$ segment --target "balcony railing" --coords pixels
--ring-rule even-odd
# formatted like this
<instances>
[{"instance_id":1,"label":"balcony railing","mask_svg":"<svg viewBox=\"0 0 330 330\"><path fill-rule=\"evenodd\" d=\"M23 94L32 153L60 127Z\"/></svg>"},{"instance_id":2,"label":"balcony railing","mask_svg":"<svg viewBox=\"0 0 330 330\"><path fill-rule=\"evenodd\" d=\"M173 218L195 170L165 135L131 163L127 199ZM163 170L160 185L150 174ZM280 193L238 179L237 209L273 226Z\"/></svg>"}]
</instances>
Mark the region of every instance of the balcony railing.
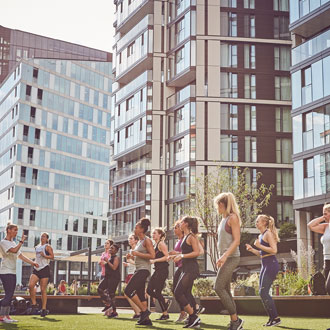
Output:
<instances>
[{"instance_id":1,"label":"balcony railing","mask_svg":"<svg viewBox=\"0 0 330 330\"><path fill-rule=\"evenodd\" d=\"M143 173L146 170L150 170L151 168L151 158L144 158L142 159L137 161L130 164L123 168L122 168L115 172L114 181L114 182L119 181L131 176L135 175L139 173Z\"/></svg>"},{"instance_id":2,"label":"balcony railing","mask_svg":"<svg viewBox=\"0 0 330 330\"><path fill-rule=\"evenodd\" d=\"M131 205L145 200L146 199L146 195L145 190L140 189L138 190L132 191L129 193L124 194L120 197L117 197L113 199L113 209L116 209Z\"/></svg>"},{"instance_id":3,"label":"balcony railing","mask_svg":"<svg viewBox=\"0 0 330 330\"><path fill-rule=\"evenodd\" d=\"M178 92L167 98L167 107L168 109L177 105L178 104L191 97L195 97L195 85L189 85L187 86Z\"/></svg>"},{"instance_id":4,"label":"balcony railing","mask_svg":"<svg viewBox=\"0 0 330 330\"><path fill-rule=\"evenodd\" d=\"M126 7L125 5L122 12L117 11L117 27L131 15L135 12L135 10L139 7L144 3L148 2L148 0L133 0L130 5Z\"/></svg>"},{"instance_id":5,"label":"balcony railing","mask_svg":"<svg viewBox=\"0 0 330 330\"><path fill-rule=\"evenodd\" d=\"M189 7L191 6L195 6L196 4L196 0L185 0L181 1L178 1L178 4L175 4L174 13L172 14L171 21L175 20L177 16L178 16L183 12Z\"/></svg>"},{"instance_id":6,"label":"balcony railing","mask_svg":"<svg viewBox=\"0 0 330 330\"><path fill-rule=\"evenodd\" d=\"M303 17L316 9L329 2L330 2L330 0L290 0L290 23L292 23Z\"/></svg>"},{"instance_id":7,"label":"balcony railing","mask_svg":"<svg viewBox=\"0 0 330 330\"><path fill-rule=\"evenodd\" d=\"M292 65L296 65L302 61L307 59L313 56L314 55L319 53L330 47L330 29L329 29L316 37L311 39L304 43L292 49Z\"/></svg>"}]
</instances>

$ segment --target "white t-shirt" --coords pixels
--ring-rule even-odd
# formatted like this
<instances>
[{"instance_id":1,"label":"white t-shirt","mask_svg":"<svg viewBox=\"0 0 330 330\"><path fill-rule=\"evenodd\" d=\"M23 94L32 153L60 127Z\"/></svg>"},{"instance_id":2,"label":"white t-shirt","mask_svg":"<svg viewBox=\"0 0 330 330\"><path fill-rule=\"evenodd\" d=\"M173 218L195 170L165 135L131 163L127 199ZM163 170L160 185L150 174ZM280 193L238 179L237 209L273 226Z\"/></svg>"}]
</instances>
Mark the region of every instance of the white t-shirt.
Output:
<instances>
[{"instance_id":1,"label":"white t-shirt","mask_svg":"<svg viewBox=\"0 0 330 330\"><path fill-rule=\"evenodd\" d=\"M16 274L16 264L17 258L21 253L19 249L17 253L8 252L11 248L16 247L17 244L13 241L8 241L10 240L3 239L0 243L0 249L2 256L2 260L0 268L0 274Z\"/></svg>"}]
</instances>

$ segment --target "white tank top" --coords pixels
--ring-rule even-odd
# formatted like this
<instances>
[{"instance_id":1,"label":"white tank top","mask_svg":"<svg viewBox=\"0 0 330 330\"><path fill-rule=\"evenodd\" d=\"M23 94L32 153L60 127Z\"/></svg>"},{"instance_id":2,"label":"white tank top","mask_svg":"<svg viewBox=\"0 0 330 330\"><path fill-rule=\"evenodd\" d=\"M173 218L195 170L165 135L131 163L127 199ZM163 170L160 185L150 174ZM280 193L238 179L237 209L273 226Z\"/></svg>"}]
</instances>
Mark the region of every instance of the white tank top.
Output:
<instances>
[{"instance_id":1,"label":"white tank top","mask_svg":"<svg viewBox=\"0 0 330 330\"><path fill-rule=\"evenodd\" d=\"M46 248L48 245L49 244L45 244L43 245L39 245L35 247L36 255L36 257L35 262L39 265L38 269L37 267L33 267L38 271L39 271L49 265L49 259L46 258L41 255L41 251L42 252L46 255Z\"/></svg>"},{"instance_id":2,"label":"white tank top","mask_svg":"<svg viewBox=\"0 0 330 330\"><path fill-rule=\"evenodd\" d=\"M321 242L323 245L323 250L324 260L330 260L330 229L329 225L327 225L323 235L321 238Z\"/></svg>"}]
</instances>

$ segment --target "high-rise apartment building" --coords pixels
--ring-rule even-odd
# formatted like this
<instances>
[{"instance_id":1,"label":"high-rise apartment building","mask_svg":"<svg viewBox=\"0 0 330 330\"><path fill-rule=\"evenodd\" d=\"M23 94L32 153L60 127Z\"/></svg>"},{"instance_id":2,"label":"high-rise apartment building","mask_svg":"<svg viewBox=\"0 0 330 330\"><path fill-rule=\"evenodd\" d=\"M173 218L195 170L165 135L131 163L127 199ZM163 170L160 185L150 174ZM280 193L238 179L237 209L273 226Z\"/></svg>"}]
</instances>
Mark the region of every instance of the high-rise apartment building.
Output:
<instances>
[{"instance_id":1,"label":"high-rise apartment building","mask_svg":"<svg viewBox=\"0 0 330 330\"><path fill-rule=\"evenodd\" d=\"M308 0L304 1L290 0L290 30L293 36L292 63L291 71L292 77L293 158L294 170L294 206L298 240L298 252L302 242L306 247L311 246L315 249L315 260L318 267L322 267L323 258L319 235L308 230L307 223L314 218L322 215L324 203L329 203L330 181L329 168L330 160L330 35L330 0Z\"/></svg>"},{"instance_id":2,"label":"high-rise apartment building","mask_svg":"<svg viewBox=\"0 0 330 330\"><path fill-rule=\"evenodd\" d=\"M19 225L19 235L26 234L28 238L24 245L23 251L34 251L34 247L39 241L40 234L45 231L49 233L52 246L56 255L65 255L69 252L90 246L94 249L103 244L108 235L108 201L110 142L110 118L112 78L111 53L104 52L20 31L15 31L1 27L1 41L7 40L7 32L14 37L7 45L9 54L26 54L23 58L15 57L7 75L0 86L0 225L3 229L9 220ZM62 278L67 279L68 266L66 262L56 261L53 273L55 282ZM23 265L19 270L18 283L26 283L31 272ZM81 274L80 262L69 266L75 275ZM44 46L47 50L41 50Z\"/></svg>"},{"instance_id":3,"label":"high-rise apartment building","mask_svg":"<svg viewBox=\"0 0 330 330\"><path fill-rule=\"evenodd\" d=\"M196 178L208 172L210 168L219 165L230 168L237 166L250 168L250 185L254 184L257 171L263 173L262 181L268 185L275 184L271 204L266 211L274 216L278 222L293 221L292 200L293 196L292 163L291 156L292 148L290 64L291 56L291 43L289 31L289 6L286 0L210 0L206 1L192 0L161 1L139 0L117 0L116 7L114 65L115 82L113 86L112 129L113 160L110 175L110 233L119 241L125 241L138 219L145 215L151 218L152 226L166 226L169 230L187 204L187 197L194 185Z\"/></svg>"}]
</instances>

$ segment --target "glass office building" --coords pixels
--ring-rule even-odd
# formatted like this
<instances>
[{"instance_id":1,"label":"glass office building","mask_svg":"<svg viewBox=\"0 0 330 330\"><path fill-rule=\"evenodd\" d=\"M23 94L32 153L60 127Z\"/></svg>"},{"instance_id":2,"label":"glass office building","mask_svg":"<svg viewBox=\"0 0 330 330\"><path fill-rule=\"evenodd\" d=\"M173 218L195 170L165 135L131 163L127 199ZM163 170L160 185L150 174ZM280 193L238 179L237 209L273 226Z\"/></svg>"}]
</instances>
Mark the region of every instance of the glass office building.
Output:
<instances>
[{"instance_id":1,"label":"glass office building","mask_svg":"<svg viewBox=\"0 0 330 330\"><path fill-rule=\"evenodd\" d=\"M90 246L94 249L103 244L108 235L108 221L107 217L109 189L110 127L110 117L112 78L112 63L106 60L108 53L102 52L102 56L97 60L74 60L46 58L21 59L17 62L0 87L0 226L4 227L8 221L19 224L19 235L25 233L28 237L23 250L28 254L39 241L40 234L45 231L49 233L52 246L58 256ZM54 272L54 282L66 276L66 264L56 260ZM24 273L24 266L17 283L25 283L30 273ZM91 50L86 47L86 54Z\"/></svg>"},{"instance_id":2,"label":"glass office building","mask_svg":"<svg viewBox=\"0 0 330 330\"><path fill-rule=\"evenodd\" d=\"M317 266L321 268L323 264L322 246L320 242L320 235L308 230L307 223L314 218L323 215L323 203L329 203L330 181L329 167L330 161L330 25L330 0L308 0L304 1L290 0L290 30L293 35L292 64L291 70L292 78L292 104L293 138L294 188L294 208L297 227L298 245L312 246L315 251L315 259Z\"/></svg>"},{"instance_id":3,"label":"glass office building","mask_svg":"<svg viewBox=\"0 0 330 330\"><path fill-rule=\"evenodd\" d=\"M113 106L111 110L112 151L114 155L110 175L110 231L117 241L124 242L139 218L145 215L150 217L153 226L162 226L171 229L174 222L181 215L196 179L218 165L230 168L237 166L248 167L250 175L249 184L254 185L257 171L263 173L262 181L268 185L275 184L271 203L265 212L272 214L278 222L293 221L292 201L293 197L292 144L290 71L291 53L291 43L289 31L289 1L263 1L227 0L203 2L192 0L171 1L117 0L116 5L114 64Z\"/></svg>"}]
</instances>

